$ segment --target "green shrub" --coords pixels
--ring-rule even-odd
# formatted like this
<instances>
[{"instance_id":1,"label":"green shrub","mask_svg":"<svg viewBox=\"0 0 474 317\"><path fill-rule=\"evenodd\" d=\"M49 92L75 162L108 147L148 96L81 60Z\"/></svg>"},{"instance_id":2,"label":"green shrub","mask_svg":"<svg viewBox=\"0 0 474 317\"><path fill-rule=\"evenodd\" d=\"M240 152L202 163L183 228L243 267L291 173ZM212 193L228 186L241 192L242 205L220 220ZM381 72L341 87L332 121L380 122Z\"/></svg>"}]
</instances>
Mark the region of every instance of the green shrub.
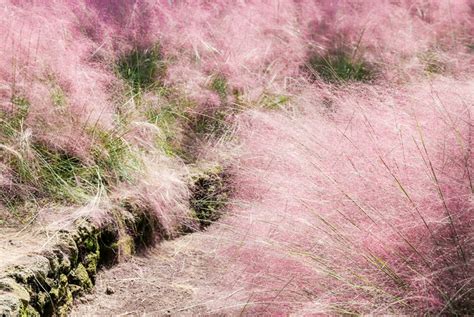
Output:
<instances>
[{"instance_id":1,"label":"green shrub","mask_svg":"<svg viewBox=\"0 0 474 317\"><path fill-rule=\"evenodd\" d=\"M214 75L210 87L211 89L217 93L222 101L224 101L227 99L228 91L228 83L226 77L222 75Z\"/></svg>"},{"instance_id":2,"label":"green shrub","mask_svg":"<svg viewBox=\"0 0 474 317\"><path fill-rule=\"evenodd\" d=\"M330 52L325 55L313 55L309 60L309 66L310 70L313 75L319 75L324 80L332 83L336 82L359 81L368 81L374 78L374 68L364 60L355 58L351 56L343 50L337 50L339 51Z\"/></svg>"},{"instance_id":3,"label":"green shrub","mask_svg":"<svg viewBox=\"0 0 474 317\"><path fill-rule=\"evenodd\" d=\"M130 144L127 143L119 133L112 131L106 131L97 128L89 131L95 143L92 149L92 154L106 185L110 185L122 181L128 181L133 180L133 172L139 168L140 168L140 161L139 159L132 150Z\"/></svg>"},{"instance_id":4,"label":"green shrub","mask_svg":"<svg viewBox=\"0 0 474 317\"><path fill-rule=\"evenodd\" d=\"M61 150L57 150L40 143L37 143L32 146L35 154L34 161L28 163L29 166L23 166L23 177L24 181L30 182L34 181L42 192L49 194L53 198L60 200L80 201L84 197L88 195L94 194L101 181L100 171L96 165L87 165L78 158ZM29 178L34 177L34 180Z\"/></svg>"},{"instance_id":5,"label":"green shrub","mask_svg":"<svg viewBox=\"0 0 474 317\"><path fill-rule=\"evenodd\" d=\"M140 92L140 90L147 89L155 85L159 86L161 85L161 81L165 73L165 66L159 46L156 47L145 49L136 48L120 57L117 63L117 71L122 78L128 82L134 93Z\"/></svg>"}]
</instances>

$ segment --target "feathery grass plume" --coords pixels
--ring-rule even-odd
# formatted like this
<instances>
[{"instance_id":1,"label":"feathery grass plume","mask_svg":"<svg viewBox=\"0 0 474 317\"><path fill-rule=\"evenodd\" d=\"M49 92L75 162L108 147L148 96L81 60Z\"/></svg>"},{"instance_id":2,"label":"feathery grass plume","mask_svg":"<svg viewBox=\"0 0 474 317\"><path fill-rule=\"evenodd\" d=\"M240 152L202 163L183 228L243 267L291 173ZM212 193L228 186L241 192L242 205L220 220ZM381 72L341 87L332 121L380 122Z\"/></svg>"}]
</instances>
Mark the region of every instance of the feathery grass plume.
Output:
<instances>
[{"instance_id":1,"label":"feathery grass plume","mask_svg":"<svg viewBox=\"0 0 474 317\"><path fill-rule=\"evenodd\" d=\"M126 96L116 96L125 92L114 68L115 61L122 60L119 69L134 89L143 89L159 81L162 70L159 50L155 49L133 51L137 47L155 47L159 33L152 30L157 20L149 2L112 4L101 1L74 1L36 2L26 5L17 1L4 1L0 14L2 43L0 47L2 58L0 62L0 141L2 145L1 161L7 168L1 170L2 179L8 188L16 188L17 195L2 195L2 202L7 201L10 206L34 198L52 200L65 204L82 204L95 195L98 187L105 186L108 193L137 182L139 171L143 169L145 163L140 156L140 144L129 142L127 138L129 127L124 125L123 115L119 111ZM157 198L152 212L165 213L159 205L162 201ZM121 52L133 52L124 58ZM139 108L130 117L138 117Z\"/></svg>"},{"instance_id":2,"label":"feathery grass plume","mask_svg":"<svg viewBox=\"0 0 474 317\"><path fill-rule=\"evenodd\" d=\"M239 229L228 240L243 242L221 251L243 267L239 280L249 296L240 308L241 313L270 314L290 311L336 313L472 314L472 137L472 84L474 12L471 0L344 0L232 1L228 0L132 1L77 0L35 1L0 0L0 208L39 198L68 205L85 203L105 191L118 205L122 196L133 206L152 212L168 237L190 216L187 209L190 193L185 184L189 174L185 164L207 159L220 160L247 149L233 167L237 197L248 203L248 208L234 210L244 221L229 217L224 223ZM309 80L302 70L311 55L325 57L319 72L331 80ZM353 80L367 77L368 64L377 72L373 85ZM235 150L227 135L237 131L244 143ZM343 85L332 85L332 79L344 76L351 80Z\"/></svg>"},{"instance_id":3,"label":"feathery grass plume","mask_svg":"<svg viewBox=\"0 0 474 317\"><path fill-rule=\"evenodd\" d=\"M160 85L159 80L163 77L165 69L159 47L158 46L148 49L144 49L136 48L122 56L117 63L117 70L121 77L128 82L134 93L139 93L140 90L153 88L151 87Z\"/></svg>"},{"instance_id":4,"label":"feathery grass plume","mask_svg":"<svg viewBox=\"0 0 474 317\"><path fill-rule=\"evenodd\" d=\"M300 99L302 114L289 118L281 114L252 112L247 115L246 129L241 130L249 151L241 163L238 182L242 197L259 204L257 208L272 211L264 223L246 223L264 245L248 246L247 252L258 252L269 257L266 263L279 260L273 253L277 250L298 263L284 281L290 283L288 292L306 280L305 287L322 311L337 313L433 313L472 314L472 229L472 151L471 94L472 80L461 82L445 79L431 83L421 83L411 88L388 89L366 86L349 88L331 96L337 111L328 117L309 99ZM272 230L267 226L280 217L285 218L285 226L277 226ZM276 264L269 275L279 276L286 266ZM253 300L266 302L273 293L253 296ZM257 266L256 275L270 268ZM238 257L242 251L236 250L227 254ZM244 265L258 265L247 258ZM256 278L250 272L247 279Z\"/></svg>"}]
</instances>

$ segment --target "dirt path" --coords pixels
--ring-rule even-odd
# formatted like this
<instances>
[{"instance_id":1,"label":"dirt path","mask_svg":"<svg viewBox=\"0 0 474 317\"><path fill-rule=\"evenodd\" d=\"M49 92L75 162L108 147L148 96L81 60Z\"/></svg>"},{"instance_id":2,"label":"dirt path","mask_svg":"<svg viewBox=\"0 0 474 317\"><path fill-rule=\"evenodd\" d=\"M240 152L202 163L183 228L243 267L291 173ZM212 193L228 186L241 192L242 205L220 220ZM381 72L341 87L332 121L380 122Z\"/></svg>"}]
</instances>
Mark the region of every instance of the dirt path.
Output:
<instances>
[{"instance_id":1,"label":"dirt path","mask_svg":"<svg viewBox=\"0 0 474 317\"><path fill-rule=\"evenodd\" d=\"M223 285L222 276L228 276L231 266L225 263L225 259L216 255L218 241L209 232L192 234L173 241L164 242L144 255L136 257L109 270L102 271L98 276L95 293L85 297L76 306L71 316L89 316L93 315L106 316L138 316L144 315L151 316L174 315L219 315L219 310L231 301L232 293L226 298L219 298Z\"/></svg>"},{"instance_id":2,"label":"dirt path","mask_svg":"<svg viewBox=\"0 0 474 317\"><path fill-rule=\"evenodd\" d=\"M287 255L271 247L271 237L275 231L274 220L270 216L276 214L271 210L260 209L262 213L257 217L242 214L234 215L211 227L208 231L191 234L173 241L167 241L150 250L147 255L138 256L111 269L102 271L97 278L95 293L83 297L75 306L71 316L230 316L249 315L269 316L295 314L309 302L313 300L307 278L308 274L301 270L301 264L288 259ZM266 230L262 229L269 220L273 222Z\"/></svg>"},{"instance_id":3,"label":"dirt path","mask_svg":"<svg viewBox=\"0 0 474 317\"><path fill-rule=\"evenodd\" d=\"M242 316L308 316L327 311L318 306L318 296L326 291L327 286L320 282L319 273L312 259L308 256L320 242L312 224L316 215L302 207L297 197L309 197L310 188L294 185L294 180L305 180L307 164L298 160L299 154L291 141L274 134L269 139L267 132L249 128L247 149L239 161L240 168L234 176L234 181L239 187L225 217L204 232L191 234L173 241L167 241L159 245L146 256L134 258L100 274L97 279L95 292L76 305L71 316ZM268 126L262 125L264 131Z\"/></svg>"},{"instance_id":4,"label":"dirt path","mask_svg":"<svg viewBox=\"0 0 474 317\"><path fill-rule=\"evenodd\" d=\"M65 229L71 229L73 221L78 217L75 213L62 212L58 210L45 209L38 212L28 223L5 227L0 226L0 270L12 265L20 264L22 259L32 254L41 252L58 242L58 231Z\"/></svg>"}]
</instances>

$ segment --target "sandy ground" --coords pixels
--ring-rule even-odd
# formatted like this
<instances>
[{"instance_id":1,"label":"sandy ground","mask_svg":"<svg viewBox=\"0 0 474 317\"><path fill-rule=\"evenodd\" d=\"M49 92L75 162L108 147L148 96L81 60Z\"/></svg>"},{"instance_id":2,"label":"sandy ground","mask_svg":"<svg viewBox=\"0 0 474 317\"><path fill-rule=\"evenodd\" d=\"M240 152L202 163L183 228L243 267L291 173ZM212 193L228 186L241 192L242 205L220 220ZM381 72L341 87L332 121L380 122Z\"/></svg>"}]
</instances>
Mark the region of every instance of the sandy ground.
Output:
<instances>
[{"instance_id":1,"label":"sandy ground","mask_svg":"<svg viewBox=\"0 0 474 317\"><path fill-rule=\"evenodd\" d=\"M255 230L262 230L262 224L274 223L274 212L270 209L266 215L263 209L259 209L261 219L245 212L229 214L205 231L193 233L170 241L165 241L147 251L98 274L94 292L78 299L70 316L220 316L253 315L255 307L260 311L259 315L274 315L273 307L279 312L289 310L278 304L278 296L285 294L281 290L288 288L299 289L300 285L290 285L287 280L276 279L276 285L267 280L273 276L281 276L280 272L273 272L268 264L269 250L265 247L261 250L254 250L269 243L268 238L274 230L273 224L259 235ZM84 214L86 209L74 212L45 210L38 214L34 222L15 228L0 228L0 269L12 264L16 264L27 255L40 252L57 242L58 231L70 227L74 221ZM283 268L287 270L287 263L283 263Z\"/></svg>"},{"instance_id":2,"label":"sandy ground","mask_svg":"<svg viewBox=\"0 0 474 317\"><path fill-rule=\"evenodd\" d=\"M38 231L34 231L28 228L22 231L22 229L4 228L0 230L0 271L6 267L21 262L20 259L31 253L43 250L49 244L56 241L54 235L50 236L44 232Z\"/></svg>"},{"instance_id":3,"label":"sandy ground","mask_svg":"<svg viewBox=\"0 0 474 317\"><path fill-rule=\"evenodd\" d=\"M36 222L14 228L0 228L0 271L11 265L21 264L23 258L35 253L39 253L58 242L58 228L43 226L40 221Z\"/></svg>"},{"instance_id":4,"label":"sandy ground","mask_svg":"<svg viewBox=\"0 0 474 317\"><path fill-rule=\"evenodd\" d=\"M150 250L146 254L135 257L111 269L100 272L98 276L95 292L80 299L71 315L76 316L152 316L183 315L192 316L196 315L217 316L224 315L220 311L228 303L232 302L232 292L223 298L221 289L223 285L221 278L228 275L229 265L209 248L209 242L215 244L215 240L207 233L195 233L172 241L167 241Z\"/></svg>"},{"instance_id":5,"label":"sandy ground","mask_svg":"<svg viewBox=\"0 0 474 317\"><path fill-rule=\"evenodd\" d=\"M6 226L0 226L0 271L9 266L15 264L20 264L22 260L32 254L40 253L58 242L59 234L60 230L67 230L72 228L74 221L80 217L84 213L84 209L70 210L48 209L39 210L27 223L21 224L17 223L8 227Z\"/></svg>"},{"instance_id":6,"label":"sandy ground","mask_svg":"<svg viewBox=\"0 0 474 317\"><path fill-rule=\"evenodd\" d=\"M94 293L80 298L75 304L71 316L253 316L272 316L303 315L300 310L315 300L312 294L313 283L299 262L292 261L280 250L275 250L271 243L276 230L275 226L274 211L270 209L260 209L260 216L246 213L233 214L213 225L207 231L190 234L172 241L166 241L149 250L147 254L137 256L108 270L104 270L98 274ZM261 230L270 221L267 230Z\"/></svg>"}]
</instances>

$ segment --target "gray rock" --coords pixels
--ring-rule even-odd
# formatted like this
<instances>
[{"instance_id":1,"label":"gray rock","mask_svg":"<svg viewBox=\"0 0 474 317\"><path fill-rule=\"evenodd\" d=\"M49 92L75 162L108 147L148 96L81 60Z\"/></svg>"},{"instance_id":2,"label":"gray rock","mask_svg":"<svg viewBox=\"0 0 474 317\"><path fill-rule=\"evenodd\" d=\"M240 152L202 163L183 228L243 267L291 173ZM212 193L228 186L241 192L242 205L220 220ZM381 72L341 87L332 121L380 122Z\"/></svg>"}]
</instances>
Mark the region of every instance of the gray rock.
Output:
<instances>
[{"instance_id":1,"label":"gray rock","mask_svg":"<svg viewBox=\"0 0 474 317\"><path fill-rule=\"evenodd\" d=\"M107 286L105 293L108 295L111 295L115 293L115 291L111 286Z\"/></svg>"},{"instance_id":2,"label":"gray rock","mask_svg":"<svg viewBox=\"0 0 474 317\"><path fill-rule=\"evenodd\" d=\"M19 298L12 294L6 293L8 294L4 294L0 295L0 316L3 317L13 317L20 316L23 307L22 302Z\"/></svg>"}]
</instances>

